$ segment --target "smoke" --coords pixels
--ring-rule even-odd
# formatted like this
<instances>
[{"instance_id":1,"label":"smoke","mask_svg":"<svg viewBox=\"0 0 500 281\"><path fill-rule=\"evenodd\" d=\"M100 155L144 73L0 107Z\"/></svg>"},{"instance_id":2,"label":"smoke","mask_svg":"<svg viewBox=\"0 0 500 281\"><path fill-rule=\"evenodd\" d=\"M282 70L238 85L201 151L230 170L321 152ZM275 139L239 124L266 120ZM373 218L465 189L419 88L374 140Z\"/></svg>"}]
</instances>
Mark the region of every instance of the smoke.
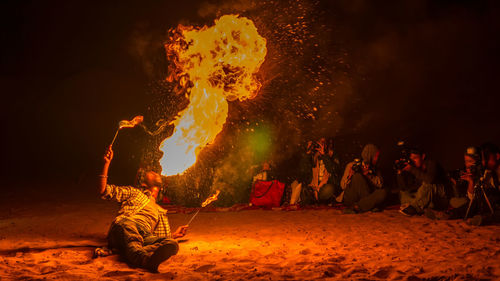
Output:
<instances>
[{"instance_id":1,"label":"smoke","mask_svg":"<svg viewBox=\"0 0 500 281\"><path fill-rule=\"evenodd\" d=\"M198 11L198 15L202 18L215 18L225 14L233 14L244 13L248 11L252 10L256 8L256 3L252 1L239 0L235 1L230 1L223 3L208 2L204 2L199 6Z\"/></svg>"},{"instance_id":2,"label":"smoke","mask_svg":"<svg viewBox=\"0 0 500 281\"><path fill-rule=\"evenodd\" d=\"M189 198L202 198L218 189L222 191L218 204L227 205L237 202L246 202L249 191L251 180L264 160L272 163L277 174L281 174L288 178L293 178L294 160L307 140L336 136L343 126L342 107L349 104L349 96L353 93L348 56L344 50L330 48L333 38L320 7L317 2L299 1L281 1L241 2L216 4L206 3L201 5L198 11L199 16L206 18L228 13L240 14L253 20L260 34L267 40L268 54L260 72L262 90L256 98L242 102L231 102L226 124L212 145L205 148L199 156L196 165L179 177L171 177L170 188L179 202L195 205L199 203ZM170 94L164 96L165 101L155 106L160 106L174 97ZM139 43L144 41L138 40L138 47L149 46ZM206 182L200 185L200 174Z\"/></svg>"},{"instance_id":3,"label":"smoke","mask_svg":"<svg viewBox=\"0 0 500 281\"><path fill-rule=\"evenodd\" d=\"M368 142L376 143L382 150L382 165L390 174L391 158L397 153L396 140L407 139L419 144L438 160L451 159L444 166L458 166L463 148L487 137L488 132L480 132L493 124L487 120L477 127L466 116L480 116L493 120L495 109L491 95L485 94L495 88L489 58L498 44L488 41L499 22L493 20L496 9L489 9L491 5L440 4L429 1L392 1L388 5L364 0L326 1L270 1L206 2L197 9L199 16L209 22L221 14L235 13L252 19L263 37L267 40L268 54L260 72L263 85L261 92L255 99L239 103L230 103L228 118L223 130L214 143L204 151L198 163L211 167L206 172L207 190L221 188L228 197L227 202L242 200L243 186L249 187L252 169L265 160L272 160L275 168L288 175L293 174L294 159L307 140L334 136L340 159L346 162L360 152L362 146ZM242 141L261 132L264 127L270 145L264 156L256 156L256 143ZM456 121L472 133L465 136L456 127ZM447 144L447 151L441 148Z\"/></svg>"}]
</instances>

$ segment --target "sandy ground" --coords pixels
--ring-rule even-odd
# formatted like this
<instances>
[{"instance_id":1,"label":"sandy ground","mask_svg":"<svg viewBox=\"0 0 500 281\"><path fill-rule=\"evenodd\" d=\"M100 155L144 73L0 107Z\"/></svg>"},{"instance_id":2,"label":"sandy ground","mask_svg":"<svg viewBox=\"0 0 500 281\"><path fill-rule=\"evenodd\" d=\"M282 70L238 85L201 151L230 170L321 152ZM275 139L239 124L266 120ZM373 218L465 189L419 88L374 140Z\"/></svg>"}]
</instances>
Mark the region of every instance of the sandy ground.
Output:
<instances>
[{"instance_id":1,"label":"sandy ground","mask_svg":"<svg viewBox=\"0 0 500 281\"><path fill-rule=\"evenodd\" d=\"M89 196L64 195L57 199L49 198L42 188L21 196L11 193L0 199L0 280L232 280L310 280L314 279L361 280L500 280L500 226L472 227L460 221L433 221L423 217L406 218L394 210L375 213L345 215L336 210L275 211L269 210L258 210L234 212L201 213L193 222L178 254L160 266L159 273L153 274L141 269L130 268L116 256L92 259L93 245L104 245L107 229L118 207L114 204ZM187 222L191 215L178 213L169 215L172 228Z\"/></svg>"}]
</instances>

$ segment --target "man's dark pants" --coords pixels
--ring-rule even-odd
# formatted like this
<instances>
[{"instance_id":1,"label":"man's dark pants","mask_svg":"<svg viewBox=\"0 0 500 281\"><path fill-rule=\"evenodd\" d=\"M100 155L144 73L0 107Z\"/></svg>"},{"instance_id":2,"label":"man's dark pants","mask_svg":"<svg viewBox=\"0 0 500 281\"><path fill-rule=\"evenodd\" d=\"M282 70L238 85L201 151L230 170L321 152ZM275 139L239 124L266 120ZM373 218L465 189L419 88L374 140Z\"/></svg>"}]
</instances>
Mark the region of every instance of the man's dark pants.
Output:
<instances>
[{"instance_id":1,"label":"man's dark pants","mask_svg":"<svg viewBox=\"0 0 500 281\"><path fill-rule=\"evenodd\" d=\"M152 253L159 247L162 245L169 244L175 245L176 249L175 254L177 253L179 248L176 240L164 238L159 238L153 235L148 231L147 231L139 224L132 220L124 218L113 224L108 234L108 241L110 249L116 249L121 256L125 258L130 265L138 267L144 267Z\"/></svg>"},{"instance_id":2,"label":"man's dark pants","mask_svg":"<svg viewBox=\"0 0 500 281\"><path fill-rule=\"evenodd\" d=\"M373 189L367 178L360 173L355 173L352 177L350 183L345 190L343 202L348 206L353 206L357 205L361 211L367 211L371 210L381 204L385 199L387 195L387 191L384 189L376 189L372 191Z\"/></svg>"}]
</instances>

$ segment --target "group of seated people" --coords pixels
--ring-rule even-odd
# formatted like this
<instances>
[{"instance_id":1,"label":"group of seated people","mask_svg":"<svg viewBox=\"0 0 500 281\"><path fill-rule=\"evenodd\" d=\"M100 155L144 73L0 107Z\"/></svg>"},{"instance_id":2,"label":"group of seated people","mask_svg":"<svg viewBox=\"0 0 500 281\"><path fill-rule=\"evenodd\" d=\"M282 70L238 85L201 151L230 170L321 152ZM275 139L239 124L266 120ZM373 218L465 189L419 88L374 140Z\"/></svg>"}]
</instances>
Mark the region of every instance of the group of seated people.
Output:
<instances>
[{"instance_id":1,"label":"group of seated people","mask_svg":"<svg viewBox=\"0 0 500 281\"><path fill-rule=\"evenodd\" d=\"M356 159L346 164L342 175L339 161L333 150L333 141L322 138L317 141L309 141L300 158L298 174L288 183L283 204L297 204L304 205L341 203L346 206L345 212L352 213L381 210L390 203L388 199L396 190L399 194L400 212L406 216L423 215L432 218L468 218L471 224L480 224L485 222L485 218L494 219L500 211L500 149L492 143L486 143L479 147L469 147L464 152L464 168L451 172L446 172L440 164L428 157L424 151L414 147L402 146L401 158L395 161L394 166L397 189L391 189L385 184L380 170L378 166L380 151L374 144L366 144L361 153L361 159ZM272 179L272 169L266 161L261 172L254 177L254 181Z\"/></svg>"}]
</instances>

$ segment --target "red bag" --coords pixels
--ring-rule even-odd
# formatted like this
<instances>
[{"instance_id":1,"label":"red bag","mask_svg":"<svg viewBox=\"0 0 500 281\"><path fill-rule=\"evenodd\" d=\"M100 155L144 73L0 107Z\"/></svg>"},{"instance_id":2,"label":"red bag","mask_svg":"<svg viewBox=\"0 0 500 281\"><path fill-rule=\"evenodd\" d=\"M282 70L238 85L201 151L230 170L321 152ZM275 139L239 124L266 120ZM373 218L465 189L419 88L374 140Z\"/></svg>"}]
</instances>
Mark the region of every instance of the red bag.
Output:
<instances>
[{"instance_id":1,"label":"red bag","mask_svg":"<svg viewBox=\"0 0 500 281\"><path fill-rule=\"evenodd\" d=\"M276 180L272 181L257 181L254 183L250 197L250 203L256 206L275 207L280 207L281 200L284 190L285 184Z\"/></svg>"}]
</instances>

